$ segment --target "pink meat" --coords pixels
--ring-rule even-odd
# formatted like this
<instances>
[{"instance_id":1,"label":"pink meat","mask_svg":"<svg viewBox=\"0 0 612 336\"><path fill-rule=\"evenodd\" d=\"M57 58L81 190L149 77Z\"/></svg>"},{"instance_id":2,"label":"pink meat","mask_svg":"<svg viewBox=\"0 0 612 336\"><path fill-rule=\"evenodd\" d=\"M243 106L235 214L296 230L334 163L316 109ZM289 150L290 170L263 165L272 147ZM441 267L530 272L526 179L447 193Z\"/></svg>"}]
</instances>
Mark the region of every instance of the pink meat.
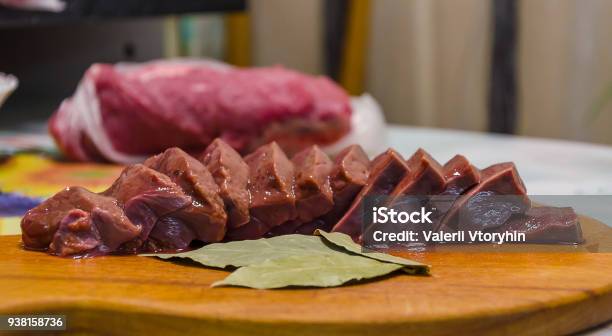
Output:
<instances>
[{"instance_id":1,"label":"pink meat","mask_svg":"<svg viewBox=\"0 0 612 336\"><path fill-rule=\"evenodd\" d=\"M245 153L264 143L275 141L290 154L312 144L329 144L336 141L349 131L351 110L349 98L343 90L325 77L313 77L279 67L238 69L213 63L196 62L158 61L141 65L121 66L94 64L87 70L73 97L66 99L49 121L49 129L62 151L72 159L83 161L111 161L125 163L139 162L148 156L173 146L180 147L192 153L201 152L215 137L220 137L240 152Z\"/></svg>"}]
</instances>

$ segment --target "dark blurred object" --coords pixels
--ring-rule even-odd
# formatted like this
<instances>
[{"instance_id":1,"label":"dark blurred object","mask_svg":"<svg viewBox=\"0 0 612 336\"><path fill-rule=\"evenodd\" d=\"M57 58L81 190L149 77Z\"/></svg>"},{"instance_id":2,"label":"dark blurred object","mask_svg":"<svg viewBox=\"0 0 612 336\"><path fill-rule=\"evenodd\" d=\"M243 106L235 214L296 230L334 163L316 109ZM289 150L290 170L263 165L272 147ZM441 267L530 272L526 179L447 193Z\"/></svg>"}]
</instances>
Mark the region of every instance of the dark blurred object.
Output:
<instances>
[{"instance_id":1,"label":"dark blurred object","mask_svg":"<svg viewBox=\"0 0 612 336\"><path fill-rule=\"evenodd\" d=\"M517 111L516 76L517 24L517 1L513 0L493 0L494 30L494 34L490 77L489 108L489 130L493 132L506 133L511 134L515 132Z\"/></svg>"},{"instance_id":2,"label":"dark blurred object","mask_svg":"<svg viewBox=\"0 0 612 336\"><path fill-rule=\"evenodd\" d=\"M241 11L246 8L246 0L118 0L67 0L65 10L58 13L52 13L40 11L25 11L0 7L0 27L55 23L63 23L69 21L76 21L87 19L133 17L156 16L160 15L193 13L214 12Z\"/></svg>"},{"instance_id":3,"label":"dark blurred object","mask_svg":"<svg viewBox=\"0 0 612 336\"><path fill-rule=\"evenodd\" d=\"M348 0L329 0L324 3L325 45L325 68L326 74L335 80L339 80L340 68L340 64L344 46L347 14L349 8Z\"/></svg>"}]
</instances>

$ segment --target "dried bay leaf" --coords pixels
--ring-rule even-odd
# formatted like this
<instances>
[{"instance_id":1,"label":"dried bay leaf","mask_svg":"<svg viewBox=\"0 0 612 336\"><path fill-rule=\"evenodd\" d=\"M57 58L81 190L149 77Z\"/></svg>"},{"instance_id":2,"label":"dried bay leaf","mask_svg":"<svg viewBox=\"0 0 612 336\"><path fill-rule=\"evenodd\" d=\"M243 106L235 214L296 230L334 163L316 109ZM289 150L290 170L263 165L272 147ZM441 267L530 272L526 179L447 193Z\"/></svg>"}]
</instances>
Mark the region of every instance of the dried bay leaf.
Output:
<instances>
[{"instance_id":1,"label":"dried bay leaf","mask_svg":"<svg viewBox=\"0 0 612 336\"><path fill-rule=\"evenodd\" d=\"M140 256L155 256L163 259L178 258L187 258L206 266L224 268L229 266L238 267L246 266L261 263L267 260L292 256L327 254L334 253L341 253L329 247L320 237L294 234L275 237L252 240L237 241L222 243L215 243L208 245L196 250L174 254L143 254Z\"/></svg>"},{"instance_id":2,"label":"dried bay leaf","mask_svg":"<svg viewBox=\"0 0 612 336\"><path fill-rule=\"evenodd\" d=\"M163 259L180 258L187 258L206 266L222 268L230 266L238 268L225 279L214 283L213 286L240 286L254 288L278 288L292 286L323 287L338 286L349 281L374 278L402 269L410 274L427 273L429 266L405 259L381 253L363 253L360 246L354 243L349 236L341 233L318 232L321 236L300 235L296 234L260 239L211 244L192 251L174 254L144 254L140 256L155 256Z\"/></svg>"},{"instance_id":3,"label":"dried bay leaf","mask_svg":"<svg viewBox=\"0 0 612 336\"><path fill-rule=\"evenodd\" d=\"M370 258L385 262L399 264L404 266L404 271L411 274L429 274L429 266L415 261L395 256L389 254L371 251L365 252L363 251L362 246L354 242L351 237L343 233L337 232L327 232L320 230L316 230L314 235L319 235L329 242L352 253L358 254Z\"/></svg>"},{"instance_id":4,"label":"dried bay leaf","mask_svg":"<svg viewBox=\"0 0 612 336\"><path fill-rule=\"evenodd\" d=\"M238 286L262 289L271 289L291 286L314 287L329 287L338 286L352 280L368 279L382 276L401 269L404 265L382 262L361 256L342 253L325 254L296 256L271 259L259 264L239 268L223 280L214 283L212 287L223 286Z\"/></svg>"}]
</instances>

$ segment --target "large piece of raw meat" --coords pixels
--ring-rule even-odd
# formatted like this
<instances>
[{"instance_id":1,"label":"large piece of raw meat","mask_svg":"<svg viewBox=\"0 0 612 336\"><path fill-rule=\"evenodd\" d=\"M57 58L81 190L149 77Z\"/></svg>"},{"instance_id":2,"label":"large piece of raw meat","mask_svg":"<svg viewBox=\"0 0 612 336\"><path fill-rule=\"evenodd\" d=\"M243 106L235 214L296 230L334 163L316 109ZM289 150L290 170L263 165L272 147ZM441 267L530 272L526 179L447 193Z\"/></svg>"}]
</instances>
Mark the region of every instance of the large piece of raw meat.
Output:
<instances>
[{"instance_id":1,"label":"large piece of raw meat","mask_svg":"<svg viewBox=\"0 0 612 336\"><path fill-rule=\"evenodd\" d=\"M245 153L264 143L275 141L287 152L292 153L313 144L327 145L335 142L347 134L351 127L351 102L348 95L338 86L327 78L310 76L280 67L250 68L235 68L217 62L180 60L182 61L158 61L136 65L93 64L86 72L72 97L64 100L49 122L49 130L63 153L71 159L82 161L108 161L124 163L140 162L145 158L175 145L191 153L199 153L218 136L240 152Z\"/></svg>"}]
</instances>

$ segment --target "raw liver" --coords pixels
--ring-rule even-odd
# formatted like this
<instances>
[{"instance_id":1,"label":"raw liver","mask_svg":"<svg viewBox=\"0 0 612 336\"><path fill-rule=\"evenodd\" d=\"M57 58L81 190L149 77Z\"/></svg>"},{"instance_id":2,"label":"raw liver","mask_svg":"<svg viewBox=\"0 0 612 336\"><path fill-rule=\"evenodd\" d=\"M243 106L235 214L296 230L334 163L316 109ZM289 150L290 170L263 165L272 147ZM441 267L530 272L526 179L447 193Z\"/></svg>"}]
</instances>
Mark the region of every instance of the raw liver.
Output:
<instances>
[{"instance_id":1,"label":"raw liver","mask_svg":"<svg viewBox=\"0 0 612 336\"><path fill-rule=\"evenodd\" d=\"M191 248L202 242L229 240L256 239L264 236L293 233L311 234L316 229L344 232L356 241L376 245L369 240L369 232L362 232L363 227L370 228L367 218L364 224L364 208L370 200L407 211L406 207L424 206L433 211L434 227L424 226L419 230L481 230L487 232L517 231L526 233L528 242L561 243L580 243L583 236L576 215L571 208L531 208L524 185L512 163L495 164L480 172L462 156L456 156L442 167L423 150L418 150L407 162L391 148L370 162L359 146L347 147L333 162L315 146L297 154L291 162L275 142L263 146L242 160L228 145L216 139L203 155L204 164L175 147L149 159L145 163L126 167L110 188L101 194L96 194L79 187L70 187L58 193L27 213L21 221L23 242L27 248L45 250L52 254L76 256L93 256L107 254L130 254L144 252L173 252ZM440 209L438 196L450 198L446 213ZM404 225L391 224L385 231L404 230ZM227 211L232 222L226 233ZM402 196L416 196L413 201ZM244 214L247 203L249 215Z\"/></svg>"},{"instance_id":2,"label":"raw liver","mask_svg":"<svg viewBox=\"0 0 612 336\"><path fill-rule=\"evenodd\" d=\"M333 167L328 178L331 186L333 197L333 205L332 209L319 218L303 223L299 221L293 221L274 229L270 232L270 236L294 233L303 234L312 234L317 228L329 232L346 211L355 197L366 183L369 172L369 160L362 148L358 145L352 145L341 151L334 160Z\"/></svg>"},{"instance_id":3,"label":"raw liver","mask_svg":"<svg viewBox=\"0 0 612 336\"><path fill-rule=\"evenodd\" d=\"M479 183L481 179L481 172L475 167L462 155L456 155L443 166L443 172L445 180L445 190L438 195L432 196L427 207L434 210L433 227L438 227L438 223L442 218L451 208L460 195Z\"/></svg>"},{"instance_id":4,"label":"raw liver","mask_svg":"<svg viewBox=\"0 0 612 336\"><path fill-rule=\"evenodd\" d=\"M515 231L525 233L525 242L540 243L560 243L575 244L583 242L581 227L576 214L572 208L568 207L533 207L527 211L524 215L513 216L506 224L491 231L494 232Z\"/></svg>"},{"instance_id":5,"label":"raw liver","mask_svg":"<svg viewBox=\"0 0 612 336\"><path fill-rule=\"evenodd\" d=\"M460 230L482 230L491 229L503 225L512 215L523 213L530 208L530 201L526 194L526 189L513 163L501 163L490 166L482 171L481 182L459 197L441 221L437 229L445 231Z\"/></svg>"},{"instance_id":6,"label":"raw liver","mask_svg":"<svg viewBox=\"0 0 612 336\"><path fill-rule=\"evenodd\" d=\"M335 160L333 169L330 176L330 182L333 192L333 198L334 206L330 212L323 216L322 220L325 224L324 229L330 230L344 214L348 209L352 201L365 185L368 179L370 162L363 149L358 145L353 145L348 147L339 153Z\"/></svg>"},{"instance_id":7,"label":"raw liver","mask_svg":"<svg viewBox=\"0 0 612 336\"><path fill-rule=\"evenodd\" d=\"M206 242L214 242L219 241L225 236L227 217L223 201L219 195L219 188L207 168L197 160L178 148L171 148L145 161L144 165L166 175L183 190L183 192L191 198L191 203L171 215L190 225L199 240Z\"/></svg>"},{"instance_id":8,"label":"raw liver","mask_svg":"<svg viewBox=\"0 0 612 336\"><path fill-rule=\"evenodd\" d=\"M431 195L436 195L443 191L446 185L446 180L442 166L423 149L418 149L406 162L409 168L409 173L405 175L390 194L386 202L388 207L398 211L410 213L415 211L420 212L422 207L427 208ZM427 223L398 223L396 224L385 224L385 231L398 233L402 231L410 231L417 232L422 238L424 232L433 230L433 224ZM396 245L401 245L413 249L423 247L423 243L406 242L399 244L390 244L387 246ZM369 236L370 232L364 233Z\"/></svg>"},{"instance_id":9,"label":"raw liver","mask_svg":"<svg viewBox=\"0 0 612 336\"><path fill-rule=\"evenodd\" d=\"M460 195L473 186L479 183L481 178L479 170L475 167L462 155L456 155L443 166L443 171L446 182L445 183L445 190L440 194L447 195L452 195L456 196Z\"/></svg>"},{"instance_id":10,"label":"raw liver","mask_svg":"<svg viewBox=\"0 0 612 336\"><path fill-rule=\"evenodd\" d=\"M158 219L168 215L176 213L192 204L192 198L184 193L182 189L167 176L143 165L139 164L126 167L111 187L102 194L118 199L118 205L122 206L128 218L142 229L137 238L124 244L120 249L132 253L139 250L145 242Z\"/></svg>"},{"instance_id":11,"label":"raw liver","mask_svg":"<svg viewBox=\"0 0 612 336\"><path fill-rule=\"evenodd\" d=\"M292 158L292 162L295 168L296 200L297 220L304 222L310 221L330 211L333 206L333 194L329 179L329 176L333 167L333 163L325 153L317 146L312 146L298 153Z\"/></svg>"},{"instance_id":12,"label":"raw liver","mask_svg":"<svg viewBox=\"0 0 612 336\"><path fill-rule=\"evenodd\" d=\"M53 254L61 256L65 256L86 253L92 254L95 249L102 245L102 241L98 230L98 226L94 221L90 213L79 209L70 209L59 223L58 228L49 246L49 251Z\"/></svg>"},{"instance_id":13,"label":"raw liver","mask_svg":"<svg viewBox=\"0 0 612 336\"><path fill-rule=\"evenodd\" d=\"M161 252L174 252L188 249L191 242L197 239L196 235L192 229L180 219L169 216L158 219L146 242L145 251L154 253Z\"/></svg>"},{"instance_id":14,"label":"raw liver","mask_svg":"<svg viewBox=\"0 0 612 336\"><path fill-rule=\"evenodd\" d=\"M141 227L133 223L127 218L115 199L93 193L81 187L68 187L26 213L21 222L22 239L26 247L36 249L49 249L50 253L62 255L82 253L90 249L99 248L105 250L115 249L121 244L138 236L141 231Z\"/></svg>"},{"instance_id":15,"label":"raw liver","mask_svg":"<svg viewBox=\"0 0 612 336\"><path fill-rule=\"evenodd\" d=\"M410 172L406 174L389 195L392 203L397 198L404 195L427 196L437 194L444 190L446 180L441 165L426 152L422 149L418 149L407 161Z\"/></svg>"},{"instance_id":16,"label":"raw liver","mask_svg":"<svg viewBox=\"0 0 612 336\"><path fill-rule=\"evenodd\" d=\"M249 181L249 190L251 197L250 211L251 219L249 223L236 229L228 231L227 237L231 240L254 239L259 238L274 227L296 218L296 199L295 190L294 167L292 163L276 143L272 142L259 148L259 149L245 157L245 161L249 166L250 172Z\"/></svg>"},{"instance_id":17,"label":"raw liver","mask_svg":"<svg viewBox=\"0 0 612 336\"><path fill-rule=\"evenodd\" d=\"M332 229L335 232L341 232L350 235L354 240L359 241L362 233L363 209L362 203L365 197L372 196L388 195L394 189L401 179L410 173L410 169L400 154L393 150L389 149L374 160L367 183L356 197L348 210Z\"/></svg>"},{"instance_id":18,"label":"raw liver","mask_svg":"<svg viewBox=\"0 0 612 336\"><path fill-rule=\"evenodd\" d=\"M268 237L293 233L302 225L311 222L316 218L329 212L333 206L333 192L330 184L330 180L329 176L333 167L333 163L325 153L321 151L318 146L312 146L299 152L292 158L292 162L295 168L295 179L296 205L297 217L294 219L273 228L265 234Z\"/></svg>"},{"instance_id":19,"label":"raw liver","mask_svg":"<svg viewBox=\"0 0 612 336\"><path fill-rule=\"evenodd\" d=\"M249 222L249 209L250 197L248 189L249 168L240 155L230 146L220 139L215 139L207 148L200 159L210 172L219 188L219 194L223 200L228 214L228 228L236 228Z\"/></svg>"}]
</instances>

